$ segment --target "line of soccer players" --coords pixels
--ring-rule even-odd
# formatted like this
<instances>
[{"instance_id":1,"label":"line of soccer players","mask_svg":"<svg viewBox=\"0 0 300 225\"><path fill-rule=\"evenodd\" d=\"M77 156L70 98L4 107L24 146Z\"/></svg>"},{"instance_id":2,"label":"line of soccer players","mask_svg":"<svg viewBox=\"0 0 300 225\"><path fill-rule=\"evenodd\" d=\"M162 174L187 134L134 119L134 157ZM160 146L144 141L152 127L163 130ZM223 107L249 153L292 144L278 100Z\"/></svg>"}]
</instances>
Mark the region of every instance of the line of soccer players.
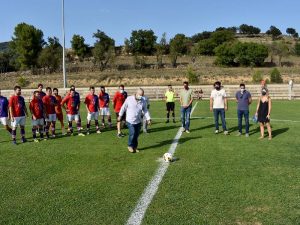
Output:
<instances>
[{"instance_id":1,"label":"line of soccer players","mask_svg":"<svg viewBox=\"0 0 300 225\"><path fill-rule=\"evenodd\" d=\"M75 91L75 87L73 84L63 99L58 93L58 89L49 87L46 88L46 94L43 90L43 85L39 84L37 90L33 92L33 96L29 100L29 109L31 114L32 124L32 134L34 142L39 142L41 139L46 140L50 138L55 138L56 134L56 121L58 120L61 125L62 134L66 135L64 124L63 113L63 109L65 110L68 123L68 134L73 136L73 123L75 120L78 136L86 136L82 132L83 129L81 125L80 108L81 99L79 93ZM27 141L25 137L25 127L26 119L29 115L27 109L24 98L21 95L21 86L14 86L14 94L8 99L0 94L0 123L2 123L7 131L11 134L12 138L13 144L17 144L16 137L17 127L20 127L21 141L23 143ZM91 122L95 120L96 133L101 133L98 118L101 116L102 127L105 127L105 117L107 117L108 124L110 128L112 127L110 109L109 111L110 95L105 91L105 87L101 85L99 95L96 95L94 86L89 88L89 93L85 98L84 102L87 112L87 119L86 134L90 134ZM120 110L127 97L127 93L124 89L124 85L120 85L118 91L116 92L112 101L114 110L118 119ZM121 123L117 123L117 137L124 137L121 131ZM10 128L8 121L11 120L11 126ZM123 124L125 121L125 116L123 116ZM37 138L37 134L39 134L39 139Z\"/></svg>"}]
</instances>

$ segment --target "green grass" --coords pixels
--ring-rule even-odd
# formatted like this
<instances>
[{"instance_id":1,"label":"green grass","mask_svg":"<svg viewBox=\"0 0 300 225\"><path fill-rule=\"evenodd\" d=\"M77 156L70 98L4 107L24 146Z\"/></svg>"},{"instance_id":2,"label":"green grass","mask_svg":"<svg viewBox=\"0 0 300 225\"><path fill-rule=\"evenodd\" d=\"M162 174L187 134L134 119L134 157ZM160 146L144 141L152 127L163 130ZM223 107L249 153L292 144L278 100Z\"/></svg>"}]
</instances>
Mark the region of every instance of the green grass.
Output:
<instances>
[{"instance_id":1,"label":"green grass","mask_svg":"<svg viewBox=\"0 0 300 225\"><path fill-rule=\"evenodd\" d=\"M95 134L84 137L65 137L33 144L29 125L27 131L28 143L12 146L8 134L1 128L0 133L0 224L121 224L125 224L143 191L154 174L159 164L158 159L168 150L180 124L165 124L163 119L155 119L148 135L140 135L140 153L134 154L127 153L127 138L117 139L115 130L105 130L101 135ZM274 137L272 141L258 139L259 133L257 124L251 124L250 138L235 136L237 122L234 102L231 102L227 117L227 125L232 134L228 136L214 134L213 118L191 119L191 134L183 134L175 154L179 160L171 164L143 220L143 224L296 224L300 224L300 143L299 134L300 122L272 121L273 133ZM272 119L300 121L299 116L300 102L274 101ZM193 116L200 117L212 117L207 100L198 103ZM152 117L157 118L165 117L165 108L163 102L153 102L151 106ZM251 116L255 107L251 106ZM86 114L82 112L83 122ZM179 110L177 103L177 115Z\"/></svg>"}]
</instances>

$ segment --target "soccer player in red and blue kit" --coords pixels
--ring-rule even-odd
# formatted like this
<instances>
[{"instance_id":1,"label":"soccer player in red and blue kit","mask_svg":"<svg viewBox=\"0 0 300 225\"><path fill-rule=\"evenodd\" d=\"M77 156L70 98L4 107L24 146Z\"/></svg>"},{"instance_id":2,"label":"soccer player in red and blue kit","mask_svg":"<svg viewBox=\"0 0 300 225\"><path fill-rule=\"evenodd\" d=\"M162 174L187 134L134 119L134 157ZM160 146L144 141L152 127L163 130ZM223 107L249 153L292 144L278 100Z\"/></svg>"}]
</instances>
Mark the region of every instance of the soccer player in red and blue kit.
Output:
<instances>
[{"instance_id":1,"label":"soccer player in red and blue kit","mask_svg":"<svg viewBox=\"0 0 300 225\"><path fill-rule=\"evenodd\" d=\"M74 90L74 95L76 99L79 103L78 108L78 122L81 130L83 129L81 125L81 121L80 110L80 94L75 90L75 86L73 85L72 84L70 88L73 90Z\"/></svg>"},{"instance_id":2,"label":"soccer player in red and blue kit","mask_svg":"<svg viewBox=\"0 0 300 225\"><path fill-rule=\"evenodd\" d=\"M88 136L90 134L90 130L91 120L95 120L96 131L97 133L101 133L100 129L99 128L99 124L98 120L99 114L99 99L97 95L95 95L95 88L91 86L89 90L90 90L90 93L86 96L85 100L86 108L88 113L87 118L87 132Z\"/></svg>"},{"instance_id":3,"label":"soccer player in red and blue kit","mask_svg":"<svg viewBox=\"0 0 300 225\"><path fill-rule=\"evenodd\" d=\"M9 126L8 123L8 116L9 118L8 107L9 103L7 98L1 95L1 88L0 91L0 125L1 123L10 134L11 134L12 130Z\"/></svg>"},{"instance_id":4,"label":"soccer player in red and blue kit","mask_svg":"<svg viewBox=\"0 0 300 225\"><path fill-rule=\"evenodd\" d=\"M45 129L46 137L49 138L49 129L51 125L51 130L52 138L55 138L55 131L56 119L56 115L55 106L57 105L57 101L55 97L52 95L52 91L51 87L47 87L46 90L46 96L43 97L42 100L44 104L46 111L46 116L45 121L46 119L46 125Z\"/></svg>"},{"instance_id":5,"label":"soccer player in red and blue kit","mask_svg":"<svg viewBox=\"0 0 300 225\"><path fill-rule=\"evenodd\" d=\"M109 108L110 97L108 93L105 91L105 87L103 86L100 87L99 100L100 110L100 114L102 118L102 126L105 127L105 116L107 116L107 117L108 122L110 129L112 125L111 122L111 116Z\"/></svg>"},{"instance_id":6,"label":"soccer player in red and blue kit","mask_svg":"<svg viewBox=\"0 0 300 225\"><path fill-rule=\"evenodd\" d=\"M43 139L44 137L43 128L44 124L45 112L45 108L42 100L40 97L40 92L38 91L34 91L34 95L32 100L29 105L29 108L32 115L32 131L34 142L39 142L36 135L38 129L40 136L40 138Z\"/></svg>"},{"instance_id":7,"label":"soccer player in red and blue kit","mask_svg":"<svg viewBox=\"0 0 300 225\"><path fill-rule=\"evenodd\" d=\"M66 110L68 120L69 128L69 132L72 136L73 135L73 131L72 122L75 121L77 125L78 135L79 136L85 136L85 135L81 133L81 125L79 121L79 114L78 116L79 106L80 102L79 102L77 97L75 97L75 93L74 89L70 89L70 93L63 99L61 103L62 107ZM66 108L65 106L66 103Z\"/></svg>"},{"instance_id":8,"label":"soccer player in red and blue kit","mask_svg":"<svg viewBox=\"0 0 300 225\"><path fill-rule=\"evenodd\" d=\"M19 86L15 86L14 89L14 94L9 100L9 109L11 120L12 132L12 136L13 144L17 144L16 141L16 130L19 125L20 127L21 131L21 137L22 143L26 142L25 133L25 128L26 116L28 116L24 98L21 95L21 87Z\"/></svg>"}]
</instances>

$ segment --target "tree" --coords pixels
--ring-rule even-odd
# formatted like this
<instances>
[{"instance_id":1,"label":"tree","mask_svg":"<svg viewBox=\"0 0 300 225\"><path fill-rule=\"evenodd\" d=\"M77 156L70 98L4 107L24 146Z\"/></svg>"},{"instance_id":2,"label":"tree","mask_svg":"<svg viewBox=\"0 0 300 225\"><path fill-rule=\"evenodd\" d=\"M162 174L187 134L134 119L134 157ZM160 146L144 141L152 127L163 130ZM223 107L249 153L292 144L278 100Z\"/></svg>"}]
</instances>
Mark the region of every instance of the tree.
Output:
<instances>
[{"instance_id":1,"label":"tree","mask_svg":"<svg viewBox=\"0 0 300 225\"><path fill-rule=\"evenodd\" d=\"M11 65L10 64L10 57L9 53L5 52L0 52L0 73L3 73L11 71L13 69Z\"/></svg>"},{"instance_id":2,"label":"tree","mask_svg":"<svg viewBox=\"0 0 300 225\"><path fill-rule=\"evenodd\" d=\"M178 56L185 54L188 52L188 45L189 41L187 37L183 34L176 34L170 41L170 56L169 54L171 61L171 65L174 67L176 67L176 64Z\"/></svg>"},{"instance_id":3,"label":"tree","mask_svg":"<svg viewBox=\"0 0 300 225\"><path fill-rule=\"evenodd\" d=\"M281 66L282 66L282 58L288 56L290 54L290 50L287 44L286 44L282 41L274 41L269 47L270 52L271 56L272 59L274 55L278 57L278 65Z\"/></svg>"},{"instance_id":4,"label":"tree","mask_svg":"<svg viewBox=\"0 0 300 225\"><path fill-rule=\"evenodd\" d=\"M150 55L154 53L155 49L155 45L157 38L152 30L133 30L131 34L131 36L129 40L130 42L130 48L133 54Z\"/></svg>"},{"instance_id":5,"label":"tree","mask_svg":"<svg viewBox=\"0 0 300 225\"><path fill-rule=\"evenodd\" d=\"M262 31L257 27L252 26L252 25L243 24L239 26L239 29L240 33L245 34L251 35L258 34Z\"/></svg>"},{"instance_id":6,"label":"tree","mask_svg":"<svg viewBox=\"0 0 300 225\"><path fill-rule=\"evenodd\" d=\"M191 41L194 43L197 43L202 40L209 39L211 36L212 32L206 31L205 31L201 33L198 33L194 35L191 37Z\"/></svg>"},{"instance_id":7,"label":"tree","mask_svg":"<svg viewBox=\"0 0 300 225\"><path fill-rule=\"evenodd\" d=\"M206 55L210 56L214 55L214 50L217 46L217 44L211 39L200 40L197 44L195 44L194 50L194 54L197 55Z\"/></svg>"},{"instance_id":8,"label":"tree","mask_svg":"<svg viewBox=\"0 0 300 225\"><path fill-rule=\"evenodd\" d=\"M16 61L20 69L26 69L36 67L39 54L42 50L43 47L45 43L43 39L43 33L41 30L37 29L33 26L25 23L19 23L15 28L14 32L14 36L12 37L12 41L10 45L11 50L13 51L16 56Z\"/></svg>"},{"instance_id":9,"label":"tree","mask_svg":"<svg viewBox=\"0 0 300 225\"><path fill-rule=\"evenodd\" d=\"M106 35L103 31L97 30L97 32L93 34L93 37L97 39L95 44L94 45L93 53L94 59L94 63L95 65L99 65L100 70L102 71L106 68L108 64L113 62L115 55L115 41L110 37Z\"/></svg>"},{"instance_id":10,"label":"tree","mask_svg":"<svg viewBox=\"0 0 300 225\"><path fill-rule=\"evenodd\" d=\"M222 30L224 31L219 31L213 32L211 36L211 40L218 46L224 43L224 42L233 41L235 39L235 35L232 31L226 30Z\"/></svg>"},{"instance_id":11,"label":"tree","mask_svg":"<svg viewBox=\"0 0 300 225\"><path fill-rule=\"evenodd\" d=\"M232 31L230 32L236 33L238 29L239 28L232 26L234 27L226 27L228 28L224 27L219 27L214 30L217 31L227 31L225 30L230 31Z\"/></svg>"},{"instance_id":12,"label":"tree","mask_svg":"<svg viewBox=\"0 0 300 225\"><path fill-rule=\"evenodd\" d=\"M50 73L54 72L60 67L62 60L62 47L59 42L59 39L55 37L51 38L51 37L48 38L48 42L45 46L41 52L39 56L38 61L39 66L43 68L44 70L44 75L46 70L47 69L48 69Z\"/></svg>"},{"instance_id":13,"label":"tree","mask_svg":"<svg viewBox=\"0 0 300 225\"><path fill-rule=\"evenodd\" d=\"M272 36L272 40L274 40L278 38L282 33L278 28L274 26L270 26L270 29L265 33Z\"/></svg>"},{"instance_id":14,"label":"tree","mask_svg":"<svg viewBox=\"0 0 300 225\"><path fill-rule=\"evenodd\" d=\"M296 30L293 28L287 28L286 31L286 33L292 36L296 33Z\"/></svg>"},{"instance_id":15,"label":"tree","mask_svg":"<svg viewBox=\"0 0 300 225\"><path fill-rule=\"evenodd\" d=\"M254 43L231 42L226 42L216 48L215 51L217 57L216 62L216 63L220 65L231 66L259 66L263 65L264 61L268 56L268 49L265 45Z\"/></svg>"},{"instance_id":16,"label":"tree","mask_svg":"<svg viewBox=\"0 0 300 225\"><path fill-rule=\"evenodd\" d=\"M83 37L79 35L74 34L72 38L71 43L72 48L75 53L79 58L81 60L85 57L88 52L88 45L84 43L85 41L84 37Z\"/></svg>"},{"instance_id":17,"label":"tree","mask_svg":"<svg viewBox=\"0 0 300 225\"><path fill-rule=\"evenodd\" d=\"M161 68L163 64L162 59L163 59L163 55L167 53L167 44L166 33L163 33L159 43L158 43L155 45L156 53L157 67L160 68Z\"/></svg>"}]
</instances>

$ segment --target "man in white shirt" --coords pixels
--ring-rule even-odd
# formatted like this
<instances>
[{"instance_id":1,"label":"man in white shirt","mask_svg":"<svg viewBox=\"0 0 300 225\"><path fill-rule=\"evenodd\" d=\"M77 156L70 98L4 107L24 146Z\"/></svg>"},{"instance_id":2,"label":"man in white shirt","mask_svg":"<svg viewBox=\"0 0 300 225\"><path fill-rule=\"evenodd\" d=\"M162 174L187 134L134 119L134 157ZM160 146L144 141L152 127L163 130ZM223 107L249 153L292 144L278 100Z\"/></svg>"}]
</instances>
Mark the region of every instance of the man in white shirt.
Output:
<instances>
[{"instance_id":1,"label":"man in white shirt","mask_svg":"<svg viewBox=\"0 0 300 225\"><path fill-rule=\"evenodd\" d=\"M129 130L128 144L128 148L129 152L134 153L139 151L137 149L138 145L138 137L140 132L142 121L142 114L146 119L149 126L151 122L151 120L150 115L147 108L147 104L146 101L141 97L144 95L144 91L141 87L135 95L129 96L125 101L121 108L120 113L119 111L118 123L122 122L121 121L122 116L126 113L126 120L127 126Z\"/></svg>"},{"instance_id":2,"label":"man in white shirt","mask_svg":"<svg viewBox=\"0 0 300 225\"><path fill-rule=\"evenodd\" d=\"M218 134L219 132L219 114L221 117L223 131L225 135L228 135L229 133L226 127L225 112L226 111L228 110L227 99L226 93L224 89L221 89L221 82L218 81L214 83L214 90L212 90L210 98L210 111L213 111L214 113L215 125L215 133Z\"/></svg>"}]
</instances>

